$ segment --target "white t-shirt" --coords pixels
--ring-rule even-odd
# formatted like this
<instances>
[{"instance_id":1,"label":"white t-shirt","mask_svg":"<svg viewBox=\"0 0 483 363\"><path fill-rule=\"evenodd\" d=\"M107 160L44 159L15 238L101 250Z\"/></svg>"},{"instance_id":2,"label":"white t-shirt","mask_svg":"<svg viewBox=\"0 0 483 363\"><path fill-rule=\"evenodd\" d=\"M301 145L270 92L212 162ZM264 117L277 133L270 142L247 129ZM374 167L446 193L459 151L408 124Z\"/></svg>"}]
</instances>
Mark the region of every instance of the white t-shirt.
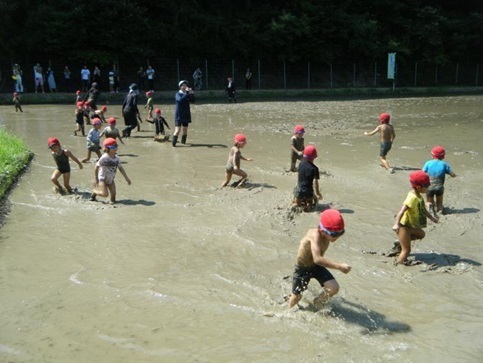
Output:
<instances>
[{"instance_id":1,"label":"white t-shirt","mask_svg":"<svg viewBox=\"0 0 483 363\"><path fill-rule=\"evenodd\" d=\"M117 153L113 159L105 152L98 161L97 164L99 168L99 181L103 181L107 184L111 184L114 180L116 173L117 169L121 162L119 156L118 158Z\"/></svg>"}]
</instances>

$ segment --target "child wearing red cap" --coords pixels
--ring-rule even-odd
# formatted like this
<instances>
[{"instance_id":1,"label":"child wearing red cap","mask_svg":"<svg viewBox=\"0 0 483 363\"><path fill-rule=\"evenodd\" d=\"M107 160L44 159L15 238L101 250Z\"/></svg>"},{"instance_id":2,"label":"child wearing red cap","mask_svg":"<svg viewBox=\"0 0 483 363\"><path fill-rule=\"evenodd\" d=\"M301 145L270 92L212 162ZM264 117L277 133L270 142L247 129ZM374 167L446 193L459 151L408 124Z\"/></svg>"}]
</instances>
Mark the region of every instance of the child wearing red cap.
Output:
<instances>
[{"instance_id":1,"label":"child wearing red cap","mask_svg":"<svg viewBox=\"0 0 483 363\"><path fill-rule=\"evenodd\" d=\"M100 130L102 123L101 119L95 118L92 121L93 128L89 132L86 138L87 153L86 157L82 160L83 164L89 161L91 156L91 152L95 152L99 158L101 157L100 148L101 150L100 143Z\"/></svg>"},{"instance_id":2,"label":"child wearing red cap","mask_svg":"<svg viewBox=\"0 0 483 363\"><path fill-rule=\"evenodd\" d=\"M74 131L74 136L77 136L77 132L81 132L83 137L84 135L85 137L84 115L85 116L84 108L84 104L82 101L78 101L76 105L75 116L75 120L77 127Z\"/></svg>"},{"instance_id":3,"label":"child wearing red cap","mask_svg":"<svg viewBox=\"0 0 483 363\"><path fill-rule=\"evenodd\" d=\"M294 129L294 134L291 138L291 162L289 172L293 172L297 171L296 164L296 160L302 160L304 147L304 135L305 131L303 125L296 125Z\"/></svg>"},{"instance_id":4,"label":"child wearing red cap","mask_svg":"<svg viewBox=\"0 0 483 363\"><path fill-rule=\"evenodd\" d=\"M97 109L92 112L91 113L90 115L91 119L98 118L103 122L101 123L107 123L107 121L105 117L105 113L107 112L107 106L104 105L100 108L102 109Z\"/></svg>"},{"instance_id":5,"label":"child wearing red cap","mask_svg":"<svg viewBox=\"0 0 483 363\"><path fill-rule=\"evenodd\" d=\"M110 200L109 204L115 204L116 200L116 186L114 181L117 169L118 169L124 177L129 186L131 185L131 181L127 175L121 163L120 157L116 154L118 147L115 139L111 138L107 138L103 143L104 153L100 158L96 164L94 172L95 174L95 186L97 187L92 192L90 200L95 201L97 196L106 197L110 195Z\"/></svg>"},{"instance_id":6,"label":"child wearing red cap","mask_svg":"<svg viewBox=\"0 0 483 363\"><path fill-rule=\"evenodd\" d=\"M346 274L351 271L351 266L345 263L341 263L330 260L324 257L330 243L337 241L339 237L343 235L345 231L344 221L340 212L334 209L327 209L320 214L320 219L318 228L311 228L301 240L299 246L296 259L295 268L293 275L292 292L288 302L289 308L294 306L302 299L302 292L308 288L309 281L313 278L317 280L322 287L322 291L314 300L314 304L318 309L331 297L338 293L339 289L339 284L328 269L336 269Z\"/></svg>"},{"instance_id":7,"label":"child wearing red cap","mask_svg":"<svg viewBox=\"0 0 483 363\"><path fill-rule=\"evenodd\" d=\"M13 93L13 98L12 100L15 106L15 110L17 113L20 109L20 112L23 112L22 107L20 101L20 97L18 93L16 92Z\"/></svg>"},{"instance_id":8,"label":"child wearing red cap","mask_svg":"<svg viewBox=\"0 0 483 363\"><path fill-rule=\"evenodd\" d=\"M444 186L446 173L452 177L456 177L456 174L452 170L449 164L443 160L445 156L445 148L441 146L436 146L430 151L433 159L426 162L423 167L422 170L429 175L431 184L426 193L426 196L429 209L435 213L440 212L444 212L443 204ZM434 198L436 195L436 205L434 202Z\"/></svg>"},{"instance_id":9,"label":"child wearing red cap","mask_svg":"<svg viewBox=\"0 0 483 363\"><path fill-rule=\"evenodd\" d=\"M165 124L168 129L170 129L170 128L166 120L161 115L161 109L157 108L156 107L154 119L150 120L150 119L145 120L150 123L155 125L155 132L154 141L167 141L169 138L169 136L165 134L165 130L164 128Z\"/></svg>"},{"instance_id":10,"label":"child wearing red cap","mask_svg":"<svg viewBox=\"0 0 483 363\"><path fill-rule=\"evenodd\" d=\"M228 185L230 181L233 174L240 176L240 179L232 184L233 187L239 187L243 185L246 181L248 177L246 172L240 168L240 160L251 161L254 159L243 157L241 153L241 149L245 146L247 141L245 135L241 134L236 134L234 138L234 146L230 150L227 162L225 169L225 180L221 186L222 188Z\"/></svg>"},{"instance_id":11,"label":"child wearing red cap","mask_svg":"<svg viewBox=\"0 0 483 363\"><path fill-rule=\"evenodd\" d=\"M111 117L106 121L108 122L108 126L106 126L100 135L100 138L105 137L106 139L108 138L119 139L119 141L123 144L124 144L119 129L116 128L116 125L117 121L115 117Z\"/></svg>"},{"instance_id":12,"label":"child wearing red cap","mask_svg":"<svg viewBox=\"0 0 483 363\"><path fill-rule=\"evenodd\" d=\"M430 185L430 178L424 171L420 170L410 173L410 181L412 188L408 193L401 209L396 216L395 222L393 229L398 236L401 251L397 259L397 263L406 263L408 257L411 251L411 240L422 239L426 236L423 229L427 226L427 218L438 224L438 219L432 216L426 209L422 194L425 193Z\"/></svg>"},{"instance_id":13,"label":"child wearing red cap","mask_svg":"<svg viewBox=\"0 0 483 363\"><path fill-rule=\"evenodd\" d=\"M303 149L303 159L298 168L298 182L295 188L294 193L293 207L302 207L306 211L313 210L317 204L317 198L322 200L322 196L320 192L318 180L320 179L319 169L313 162L317 156L317 150L313 145L309 145Z\"/></svg>"},{"instance_id":14,"label":"child wearing red cap","mask_svg":"<svg viewBox=\"0 0 483 363\"><path fill-rule=\"evenodd\" d=\"M77 158L68 150L62 148L58 139L54 137L48 138L48 146L51 151L57 167L51 176L51 180L55 186L54 189L57 192L61 194L65 194L65 192L72 193L73 191L70 185L70 173L71 169L70 167L69 158L78 164L81 170L83 166ZM58 180L62 174L65 189L61 187L61 186Z\"/></svg>"},{"instance_id":15,"label":"child wearing red cap","mask_svg":"<svg viewBox=\"0 0 483 363\"><path fill-rule=\"evenodd\" d=\"M390 173L394 173L394 169L390 167L390 166L386 158L387 153L389 152L392 147L393 142L396 136L394 128L390 123L390 115L387 113L383 113L379 116L380 124L371 132L364 132L364 135L371 136L377 133L381 134L380 135L380 162L381 166L387 169Z\"/></svg>"}]
</instances>

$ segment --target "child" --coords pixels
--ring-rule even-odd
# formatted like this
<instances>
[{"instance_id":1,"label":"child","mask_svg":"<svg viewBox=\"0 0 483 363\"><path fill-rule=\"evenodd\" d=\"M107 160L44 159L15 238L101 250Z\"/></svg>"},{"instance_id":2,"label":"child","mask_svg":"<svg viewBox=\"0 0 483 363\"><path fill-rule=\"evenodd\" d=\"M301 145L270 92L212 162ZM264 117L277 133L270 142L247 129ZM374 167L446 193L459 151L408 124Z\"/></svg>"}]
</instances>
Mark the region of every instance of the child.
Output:
<instances>
[{"instance_id":1,"label":"child","mask_svg":"<svg viewBox=\"0 0 483 363\"><path fill-rule=\"evenodd\" d=\"M423 171L420 170L410 173L410 182L413 188L409 192L405 200L401 209L397 215L393 229L398 236L401 252L397 260L397 264L406 262L411 250L411 240L422 239L426 236L422 228L426 228L427 218L431 219L434 223L438 223L438 219L432 216L426 209L422 194L425 193L430 185L430 177Z\"/></svg>"},{"instance_id":2,"label":"child","mask_svg":"<svg viewBox=\"0 0 483 363\"><path fill-rule=\"evenodd\" d=\"M15 106L15 110L17 113L20 109L20 112L23 112L22 107L20 101L20 97L18 93L16 92L14 92L13 95L13 100L12 100Z\"/></svg>"},{"instance_id":3,"label":"child","mask_svg":"<svg viewBox=\"0 0 483 363\"><path fill-rule=\"evenodd\" d=\"M91 108L90 103L89 101L85 101L83 105L85 125L91 125L91 113L93 113L93 111Z\"/></svg>"},{"instance_id":4,"label":"child","mask_svg":"<svg viewBox=\"0 0 483 363\"><path fill-rule=\"evenodd\" d=\"M243 185L246 181L248 176L247 176L246 172L240 169L240 160L251 161L254 159L242 157L241 150L246 144L246 136L242 134L236 134L234 138L234 146L230 150L226 167L226 175L225 180L221 186L224 187L228 185L230 181L233 174L240 176L240 179L232 184L233 187L238 187Z\"/></svg>"},{"instance_id":5,"label":"child","mask_svg":"<svg viewBox=\"0 0 483 363\"><path fill-rule=\"evenodd\" d=\"M430 210L435 214L438 212L443 212L443 200L445 176L447 173L452 177L456 177L456 175L452 170L448 163L443 160L445 156L445 148L441 146L437 146L432 149L431 154L433 158L425 163L422 170L429 175L431 184L426 193L427 201ZM436 208L435 210L434 196L436 196Z\"/></svg>"},{"instance_id":6,"label":"child","mask_svg":"<svg viewBox=\"0 0 483 363\"><path fill-rule=\"evenodd\" d=\"M131 185L131 181L128 177L121 163L120 159L116 153L118 147L115 139L111 138L107 138L103 143L104 149L104 153L96 164L95 171L95 186L100 189L94 189L91 195L91 201L95 201L97 196L106 197L110 194L110 204L115 204L116 200L116 186L114 181L117 169L118 169L124 177L129 186Z\"/></svg>"},{"instance_id":7,"label":"child","mask_svg":"<svg viewBox=\"0 0 483 363\"><path fill-rule=\"evenodd\" d=\"M107 123L105 116L105 114L107 111L107 106L104 105L100 108L102 109L98 109L91 113L90 117L93 119L94 118L99 118L102 122L103 123Z\"/></svg>"},{"instance_id":8,"label":"child","mask_svg":"<svg viewBox=\"0 0 483 363\"><path fill-rule=\"evenodd\" d=\"M147 101L145 106L143 107L148 110L148 115L146 121L151 122L149 121L153 119L152 111L153 113L153 100L152 98L153 92L150 91L146 92Z\"/></svg>"},{"instance_id":9,"label":"child","mask_svg":"<svg viewBox=\"0 0 483 363\"><path fill-rule=\"evenodd\" d=\"M294 134L291 138L291 162L289 172L293 172L297 171L296 164L296 160L302 160L304 147L304 135L305 131L303 125L296 125L294 129Z\"/></svg>"},{"instance_id":10,"label":"child","mask_svg":"<svg viewBox=\"0 0 483 363\"><path fill-rule=\"evenodd\" d=\"M82 101L78 101L76 107L77 105L75 112L75 116L77 127L75 131L74 129L74 136L77 136L77 132L81 131L82 132L82 136L85 136L84 116L84 105Z\"/></svg>"},{"instance_id":11,"label":"child","mask_svg":"<svg viewBox=\"0 0 483 363\"><path fill-rule=\"evenodd\" d=\"M322 196L319 190L319 185L318 180L320 179L319 170L317 166L313 162L317 156L317 150L313 145L309 145L303 149L303 159L298 168L298 182L294 192L293 207L302 207L306 212L314 209L317 204L317 199L322 199ZM315 196L313 195L315 190Z\"/></svg>"},{"instance_id":12,"label":"child","mask_svg":"<svg viewBox=\"0 0 483 363\"><path fill-rule=\"evenodd\" d=\"M124 144L119 129L116 128L116 120L113 116L108 119L108 126L106 126L102 132L101 131L100 137L112 138L116 140L117 138L123 144Z\"/></svg>"},{"instance_id":13,"label":"child","mask_svg":"<svg viewBox=\"0 0 483 363\"><path fill-rule=\"evenodd\" d=\"M89 132L86 139L87 143L87 156L81 161L84 163L88 162L91 156L91 152L95 152L99 158L101 157L100 148L101 150L100 143L100 130L102 123L101 119L96 118L92 120L93 128Z\"/></svg>"},{"instance_id":14,"label":"child","mask_svg":"<svg viewBox=\"0 0 483 363\"><path fill-rule=\"evenodd\" d=\"M345 231L344 221L340 212L334 209L327 209L320 214L320 220L318 228L311 228L302 239L299 245L293 277L292 292L290 296L288 304L290 308L296 305L302 298L302 292L307 289L311 278L315 278L323 288L322 292L314 299L314 304L318 309L331 297L338 293L339 289L339 284L328 269L336 269L346 274L351 271L351 266L345 263L339 263L326 259L324 255L331 242L335 242Z\"/></svg>"},{"instance_id":15,"label":"child","mask_svg":"<svg viewBox=\"0 0 483 363\"><path fill-rule=\"evenodd\" d=\"M82 94L81 96L81 92L82 91L78 90L76 92L76 106L78 103L79 102L83 100Z\"/></svg>"},{"instance_id":16,"label":"child","mask_svg":"<svg viewBox=\"0 0 483 363\"><path fill-rule=\"evenodd\" d=\"M154 141L167 141L169 138L169 136L165 134L164 124L169 130L170 128L164 117L161 116L161 110L157 107L155 111L155 116L153 120L147 119L147 121L153 124L155 124L156 129L155 134Z\"/></svg>"},{"instance_id":17,"label":"child","mask_svg":"<svg viewBox=\"0 0 483 363\"><path fill-rule=\"evenodd\" d=\"M65 192L71 193L74 191L70 186L70 170L69 158L78 164L80 169L84 167L79 161L69 150L62 148L58 139L54 137L48 138L48 147L52 150L52 155L56 163L57 167L51 176L51 180L55 186L53 190L61 194L65 194ZM65 189L61 187L61 186L58 180L61 175L63 176L63 180Z\"/></svg>"},{"instance_id":18,"label":"child","mask_svg":"<svg viewBox=\"0 0 483 363\"><path fill-rule=\"evenodd\" d=\"M236 91L233 80L229 77L228 79L227 77L227 82L228 82L227 87L224 92L228 94L228 100L231 104L232 101L236 103L237 102L236 97Z\"/></svg>"},{"instance_id":19,"label":"child","mask_svg":"<svg viewBox=\"0 0 483 363\"><path fill-rule=\"evenodd\" d=\"M389 124L390 120L390 115L387 113L383 113L379 116L380 124L371 132L364 132L364 135L371 136L379 132L381 141L380 148L380 162L383 167L387 169L390 173L394 173L394 169L390 167L389 162L385 159L387 154L391 148L394 140L396 136L393 126Z\"/></svg>"}]
</instances>

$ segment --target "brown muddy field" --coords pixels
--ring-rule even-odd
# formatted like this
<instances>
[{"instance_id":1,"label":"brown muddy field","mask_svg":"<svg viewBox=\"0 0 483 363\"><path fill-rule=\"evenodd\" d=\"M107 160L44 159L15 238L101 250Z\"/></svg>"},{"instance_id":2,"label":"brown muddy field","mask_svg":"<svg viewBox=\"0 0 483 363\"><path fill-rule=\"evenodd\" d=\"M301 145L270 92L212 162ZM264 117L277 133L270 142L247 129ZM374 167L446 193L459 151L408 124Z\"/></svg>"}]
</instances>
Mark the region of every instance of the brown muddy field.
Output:
<instances>
[{"instance_id":1,"label":"brown muddy field","mask_svg":"<svg viewBox=\"0 0 483 363\"><path fill-rule=\"evenodd\" d=\"M482 187L483 95L375 100L256 102L232 104L193 104L188 145L174 148L169 144L153 142L153 126L145 123L118 151L132 186L117 173L118 203L112 207L106 200L89 201L95 160L80 170L73 162L71 184L79 189L75 195L63 196L53 193L50 178L55 165L47 146L47 137L54 136L80 159L86 155L85 138L72 136L74 125L72 105L24 105L24 113L15 113L13 106L0 106L0 126L23 138L35 154L34 162L8 198L12 208L0 233L0 362L253 362L427 362L480 362L483 355L482 332ZM329 248L326 257L353 265L348 275L333 271L342 291L323 310L316 311L310 302L321 289L313 280L298 309L288 310L283 297L289 293L298 240L318 222L318 212L298 214L289 211L296 175L289 172L289 141L295 123L306 126L306 144L313 143L318 148L322 198L318 211L330 206L343 212L347 233ZM447 148L446 159L459 177L447 180L445 198L448 213L436 224L429 222L426 238L413 244L412 266L394 266L393 260L381 254L389 250L396 236L391 228L409 188L408 175L430 158L430 149L439 143ZM229 147L235 133L244 133L249 140L242 154L255 160L241 164L250 176L246 189L220 188ZM389 175L378 164L379 139L362 135L375 128L380 112L391 113L397 137L388 159L397 172ZM172 126L174 106L162 106L167 121ZM120 116L120 106L108 106L108 115Z\"/></svg>"}]
</instances>

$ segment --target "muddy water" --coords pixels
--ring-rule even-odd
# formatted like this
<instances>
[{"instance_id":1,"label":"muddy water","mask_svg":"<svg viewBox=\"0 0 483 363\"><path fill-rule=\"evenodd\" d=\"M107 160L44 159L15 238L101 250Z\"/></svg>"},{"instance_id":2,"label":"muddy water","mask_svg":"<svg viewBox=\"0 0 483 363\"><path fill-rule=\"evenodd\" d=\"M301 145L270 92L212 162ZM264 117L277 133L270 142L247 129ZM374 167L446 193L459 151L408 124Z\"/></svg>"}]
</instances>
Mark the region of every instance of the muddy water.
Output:
<instances>
[{"instance_id":1,"label":"muddy water","mask_svg":"<svg viewBox=\"0 0 483 363\"><path fill-rule=\"evenodd\" d=\"M77 196L54 195L50 178L54 165L45 141L54 135L79 158L85 155L85 139L72 136L74 110L68 106L25 106L23 115L13 112L13 107L0 107L0 126L24 138L36 155L31 167L9 198L13 207L6 223L0 231L0 362L222 362L226 361L315 362L365 362L480 361L483 355L482 330L482 183L483 96L316 102L273 102L194 105L188 145L172 148L170 144L152 142L152 125L146 125L118 150L132 183L129 187L118 173L118 204L111 206L106 201L88 202L94 164L87 164L82 171L73 165L72 184L78 187ZM296 176L287 172L290 132L297 122L306 126L306 143L315 143L320 154L316 162L321 171L322 208L330 205L343 211L347 233L328 249L327 257L353 266L349 275L333 271L342 289L326 308L315 312L310 302L320 289L313 281L298 310L287 311L283 297L290 292L290 278L299 239L307 229L317 224L317 213L292 214L288 211ZM459 177L447 181L445 199L449 213L426 229L427 237L414 245L412 259L421 263L410 267L392 265L392 260L379 254L390 249L395 236L390 227L409 189L408 174L429 158L429 150L437 143L447 147L447 159ZM243 153L255 161L241 163L251 179L246 189L217 188L224 179L224 166L234 133L245 132L249 141ZM378 113L391 112L398 137L388 157L397 173L390 175L377 165L378 139L361 135L375 127ZM173 106L162 107L169 124L173 123ZM111 106L108 115L120 115L120 106Z\"/></svg>"}]
</instances>

